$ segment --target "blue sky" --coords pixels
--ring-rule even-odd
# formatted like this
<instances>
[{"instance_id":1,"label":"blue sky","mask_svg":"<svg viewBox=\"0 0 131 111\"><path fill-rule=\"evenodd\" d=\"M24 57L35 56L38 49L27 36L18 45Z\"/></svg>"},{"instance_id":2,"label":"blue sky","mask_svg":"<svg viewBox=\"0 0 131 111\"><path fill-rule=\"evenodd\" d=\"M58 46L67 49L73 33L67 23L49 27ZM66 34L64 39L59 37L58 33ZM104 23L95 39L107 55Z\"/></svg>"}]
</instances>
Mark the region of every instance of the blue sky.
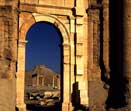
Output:
<instances>
[{"instance_id":1,"label":"blue sky","mask_svg":"<svg viewBox=\"0 0 131 111\"><path fill-rule=\"evenodd\" d=\"M28 70L32 69L35 65L40 64L44 64L48 67L59 73L60 71L60 58L61 56L60 49L59 45L61 44L61 37L57 31L57 29L52 25L48 23L41 22L33 25L29 30L27 34L26 38L28 42L26 48L26 70Z\"/></svg>"}]
</instances>

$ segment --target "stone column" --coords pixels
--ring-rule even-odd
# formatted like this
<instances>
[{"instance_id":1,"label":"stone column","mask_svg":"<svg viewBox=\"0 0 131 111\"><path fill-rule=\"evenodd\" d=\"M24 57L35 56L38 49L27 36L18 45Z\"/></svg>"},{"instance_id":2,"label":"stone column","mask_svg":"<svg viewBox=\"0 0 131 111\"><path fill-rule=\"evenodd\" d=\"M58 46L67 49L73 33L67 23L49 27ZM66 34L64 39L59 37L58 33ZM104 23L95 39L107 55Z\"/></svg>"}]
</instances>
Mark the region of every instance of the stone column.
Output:
<instances>
[{"instance_id":1,"label":"stone column","mask_svg":"<svg viewBox=\"0 0 131 111\"><path fill-rule=\"evenodd\" d=\"M39 87L39 79L40 75L38 74L36 74L36 86Z\"/></svg>"},{"instance_id":2,"label":"stone column","mask_svg":"<svg viewBox=\"0 0 131 111\"><path fill-rule=\"evenodd\" d=\"M17 87L16 94L17 92L16 96L17 95L16 101L16 105L19 110L20 111L26 111L26 106L24 102L24 98L25 84L25 49L26 41L19 41L18 50L18 70L17 74L16 89Z\"/></svg>"},{"instance_id":3,"label":"stone column","mask_svg":"<svg viewBox=\"0 0 131 111\"><path fill-rule=\"evenodd\" d=\"M130 108L129 111L131 111L131 1L129 0L123 0L123 23L124 21L123 26L123 30L124 34L122 35L124 35L123 40L123 71L124 75L127 80L126 86L127 90L126 94L127 98L128 106Z\"/></svg>"},{"instance_id":4,"label":"stone column","mask_svg":"<svg viewBox=\"0 0 131 111\"><path fill-rule=\"evenodd\" d=\"M55 76L53 76L53 78L52 87L55 88Z\"/></svg>"},{"instance_id":5,"label":"stone column","mask_svg":"<svg viewBox=\"0 0 131 111\"><path fill-rule=\"evenodd\" d=\"M61 79L59 78L57 78L57 88L60 89L60 87Z\"/></svg>"}]
</instances>

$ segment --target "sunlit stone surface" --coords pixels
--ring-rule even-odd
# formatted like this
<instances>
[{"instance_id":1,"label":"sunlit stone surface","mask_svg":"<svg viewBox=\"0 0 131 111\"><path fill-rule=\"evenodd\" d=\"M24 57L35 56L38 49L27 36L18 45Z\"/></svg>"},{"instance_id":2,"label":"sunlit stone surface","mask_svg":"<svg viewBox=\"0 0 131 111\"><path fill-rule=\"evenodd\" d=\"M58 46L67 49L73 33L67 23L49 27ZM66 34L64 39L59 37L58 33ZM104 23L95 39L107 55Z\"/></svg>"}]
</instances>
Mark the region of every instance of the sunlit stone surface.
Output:
<instances>
[{"instance_id":1,"label":"sunlit stone surface","mask_svg":"<svg viewBox=\"0 0 131 111\"><path fill-rule=\"evenodd\" d=\"M88 108L92 111L105 111L105 107L106 108L111 111L126 111L126 110L130 111L131 103L130 95L131 93L131 82L130 84L131 78L131 57L130 45L131 43L131 24L131 17L130 13L131 9L131 4L129 0L123 0L123 2L116 0L117 1L109 0L88 0L20 0L18 4L18 0L0 0L0 99L0 111L15 111L15 108L19 109L19 111L26 111L26 104L24 103L25 65L25 57L26 35L30 27L34 24L38 22L43 21L48 22L54 25L61 33L63 41L62 45L63 49L63 65L62 63L63 71L63 84L61 84L63 101L62 102L62 111L70 111L79 109L81 107Z\"/></svg>"}]
</instances>

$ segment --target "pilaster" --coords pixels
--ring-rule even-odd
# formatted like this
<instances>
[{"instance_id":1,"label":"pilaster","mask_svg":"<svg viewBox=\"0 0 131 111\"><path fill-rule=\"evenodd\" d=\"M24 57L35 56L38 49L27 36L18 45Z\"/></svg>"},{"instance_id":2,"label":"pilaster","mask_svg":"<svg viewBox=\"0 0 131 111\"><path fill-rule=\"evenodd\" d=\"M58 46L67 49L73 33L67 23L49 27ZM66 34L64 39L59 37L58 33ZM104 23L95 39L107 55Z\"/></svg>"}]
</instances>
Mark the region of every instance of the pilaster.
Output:
<instances>
[{"instance_id":1,"label":"pilaster","mask_svg":"<svg viewBox=\"0 0 131 111\"><path fill-rule=\"evenodd\" d=\"M89 59L88 63L88 67L91 72L89 74L89 81L92 80L90 81L94 80L98 80L99 78L99 81L101 77L100 64L100 10L97 6L96 8L90 9L88 9L88 21L89 25L88 32L89 32L88 37L88 50L89 56L88 54Z\"/></svg>"},{"instance_id":2,"label":"pilaster","mask_svg":"<svg viewBox=\"0 0 131 111\"><path fill-rule=\"evenodd\" d=\"M88 85L87 80L87 73L84 69L86 65L85 65L87 61L86 62L85 55L86 55L84 51L87 51L85 50L84 50L87 42L86 35L87 30L86 30L85 26L86 12L84 8L84 0L75 0L74 15L74 31L73 29L74 33L74 77L75 75L74 80L73 86L72 90L73 88L72 97L72 103L74 107L80 107L77 105L82 105L87 106L88 104L88 92L87 87L88 89L87 83ZM85 59L85 61L83 60Z\"/></svg>"},{"instance_id":3,"label":"pilaster","mask_svg":"<svg viewBox=\"0 0 131 111\"><path fill-rule=\"evenodd\" d=\"M101 52L103 49L103 45L102 47L103 42L101 40L103 36L103 30L100 29L106 24L102 24L101 17L100 19L101 15L103 19L103 15L101 13L102 8L102 4L97 4L96 1L92 1L90 5L88 11L87 9L88 19L88 80L89 86L88 84L89 94L89 109L92 111L97 111L95 110L104 111L104 106L107 96L107 92L103 87L103 83L101 79L102 73L101 75L101 70L102 70L100 65L101 63L100 59L104 60L103 59L103 56L101 59L101 57L103 54L103 52Z\"/></svg>"},{"instance_id":4,"label":"pilaster","mask_svg":"<svg viewBox=\"0 0 131 111\"><path fill-rule=\"evenodd\" d=\"M63 52L64 56L63 65L63 87L62 85L63 93L63 100L62 107L62 111L69 110L67 111L72 111L71 95L71 86L72 88L71 81L71 62L70 64L71 60L70 62L71 57L70 52L71 54L70 50L71 52L70 45L71 44L63 44Z\"/></svg>"},{"instance_id":5,"label":"pilaster","mask_svg":"<svg viewBox=\"0 0 131 111\"><path fill-rule=\"evenodd\" d=\"M20 41L19 39L18 50L18 67L17 65L18 68L16 76L17 76L16 85L16 90L17 94L16 99L16 105L19 110L20 111L26 111L26 106L24 102L24 97L25 83L25 48L27 41Z\"/></svg>"}]
</instances>

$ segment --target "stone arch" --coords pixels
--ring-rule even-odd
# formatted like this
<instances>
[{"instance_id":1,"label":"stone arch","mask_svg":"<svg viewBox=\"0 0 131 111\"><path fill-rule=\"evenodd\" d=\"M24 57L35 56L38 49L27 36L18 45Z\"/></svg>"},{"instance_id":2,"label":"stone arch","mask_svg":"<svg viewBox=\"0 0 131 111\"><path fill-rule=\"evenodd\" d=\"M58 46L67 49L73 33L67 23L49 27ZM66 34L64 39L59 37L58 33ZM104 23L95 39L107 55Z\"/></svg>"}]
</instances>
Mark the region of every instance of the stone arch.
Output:
<instances>
[{"instance_id":1,"label":"stone arch","mask_svg":"<svg viewBox=\"0 0 131 111\"><path fill-rule=\"evenodd\" d=\"M19 40L25 40L26 34L31 26L37 22L42 22L40 21L48 22L55 25L59 30L61 32L63 39L64 44L70 44L70 38L69 40L70 35L67 29L63 23L58 19L57 18L57 17L49 15L39 14L35 13L31 14L26 13L28 14L25 14L25 11L24 14L25 15L28 15L28 19L24 20L20 23L19 31L20 33L19 32L20 36L19 34ZM22 16L20 17L25 17L23 16Z\"/></svg>"},{"instance_id":2,"label":"stone arch","mask_svg":"<svg viewBox=\"0 0 131 111\"><path fill-rule=\"evenodd\" d=\"M19 28L19 40L23 40L22 41L26 40L26 35L30 27L36 22L34 16L33 18L32 14L24 12L20 14ZM27 18L24 17L25 15L26 17Z\"/></svg>"},{"instance_id":3,"label":"stone arch","mask_svg":"<svg viewBox=\"0 0 131 111\"><path fill-rule=\"evenodd\" d=\"M71 93L71 85L70 81L71 71L71 56L70 39L70 35L67 29L63 23L55 16L48 15L42 14L33 13L33 14L25 12L23 12L20 14L19 35L18 52L18 63L17 80L17 98L16 103L17 101L17 106L20 110L25 111L26 111L26 106L24 102L24 86L25 68L25 51L26 39L26 35L28 31L32 25L38 22L48 22L55 25L58 29L60 32L62 36L63 42L63 61L63 88L62 86L63 98L62 109L65 110L69 108L70 106L71 101L70 97ZM25 17L26 15L26 19ZM70 82L67 82L68 81Z\"/></svg>"}]
</instances>

